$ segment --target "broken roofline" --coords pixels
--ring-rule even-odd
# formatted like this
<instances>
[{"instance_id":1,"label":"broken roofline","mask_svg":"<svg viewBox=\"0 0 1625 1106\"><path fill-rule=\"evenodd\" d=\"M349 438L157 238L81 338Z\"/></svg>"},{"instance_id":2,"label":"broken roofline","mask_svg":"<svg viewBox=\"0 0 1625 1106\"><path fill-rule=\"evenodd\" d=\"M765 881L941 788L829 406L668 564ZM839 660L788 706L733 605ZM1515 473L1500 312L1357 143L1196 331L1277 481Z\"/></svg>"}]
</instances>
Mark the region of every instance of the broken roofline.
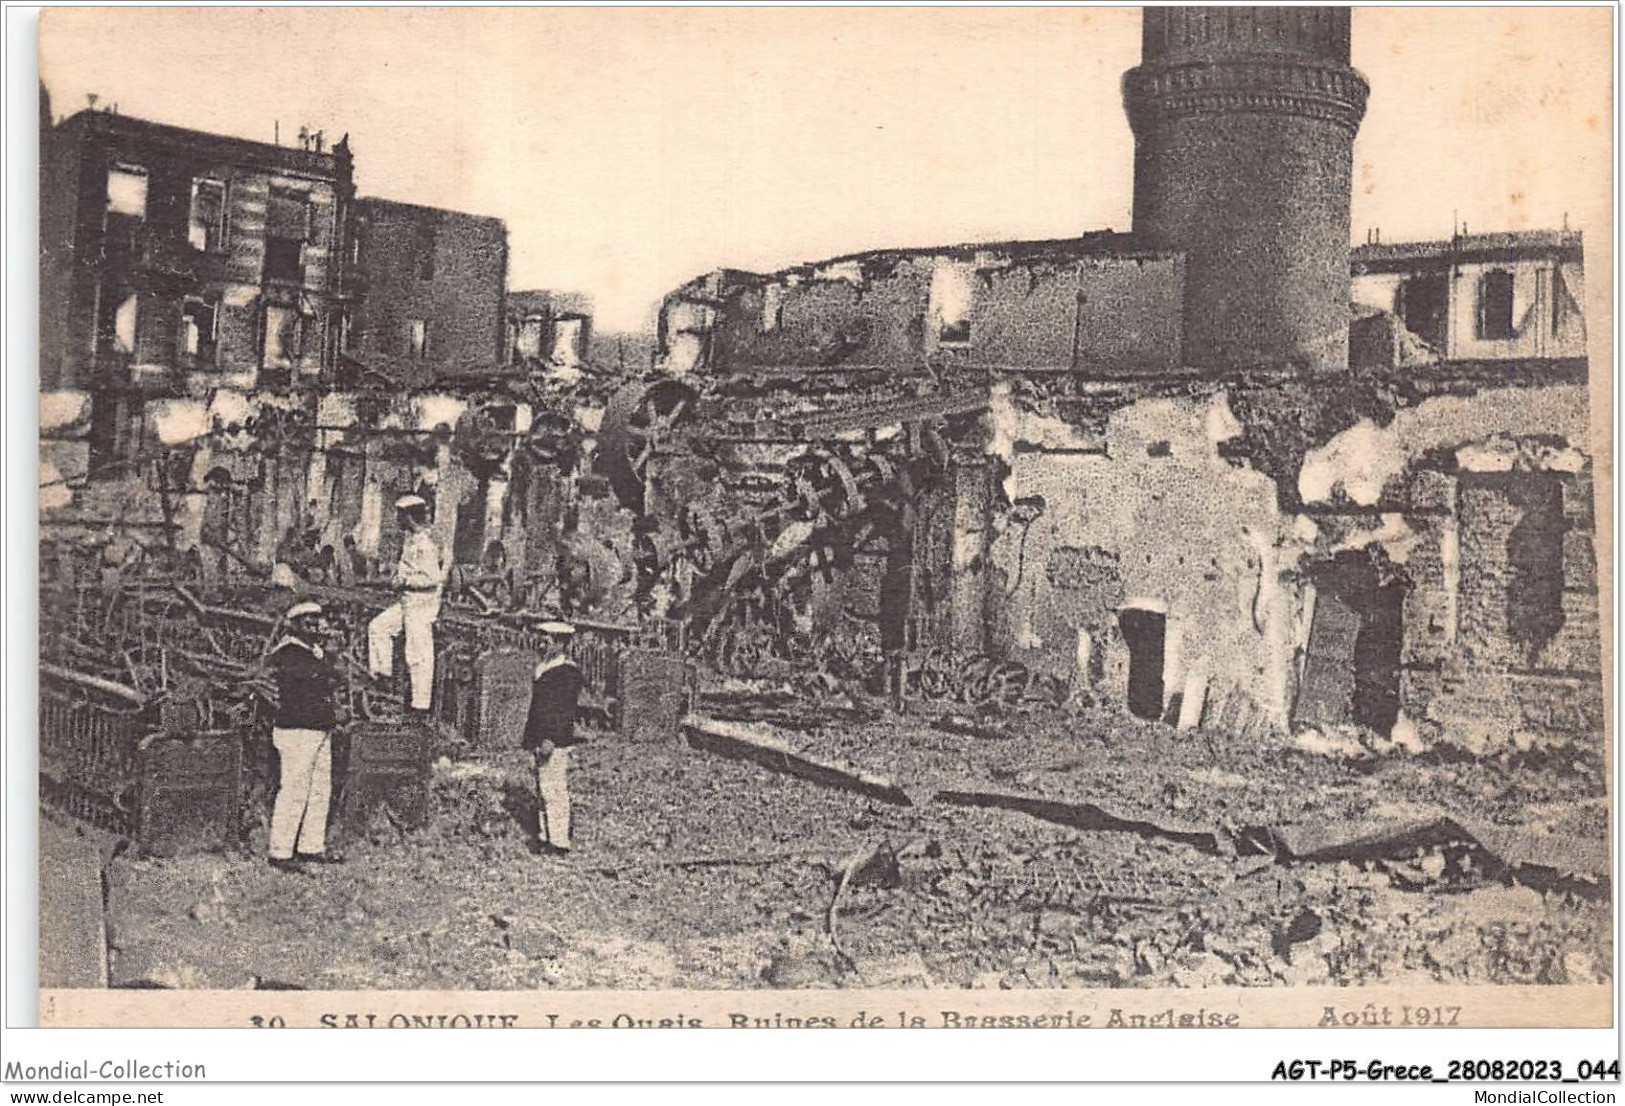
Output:
<instances>
[{"instance_id":1,"label":"broken roofline","mask_svg":"<svg viewBox=\"0 0 1625 1106\"><path fill-rule=\"evenodd\" d=\"M818 272L842 265L883 268L912 258L939 257L973 262L983 254L1003 255L1003 263L1101 258L1132 260L1163 260L1182 256L1182 251L1145 249L1132 234L1106 230L1089 232L1074 238L961 243L934 247L877 248L799 264L764 273L728 267L719 268L690 280L677 290L680 294L718 275L725 280L763 283L797 277L816 279ZM1582 262L1582 231L1543 229L1461 235L1448 239L1366 244L1350 248L1350 266L1360 273L1379 272L1390 266L1408 270L1417 261L1437 260L1443 262L1507 261L1530 257L1553 256L1565 261Z\"/></svg>"},{"instance_id":2,"label":"broken roofline","mask_svg":"<svg viewBox=\"0 0 1625 1106\"><path fill-rule=\"evenodd\" d=\"M458 210L408 202L377 196L358 196L355 201L358 213L369 213L374 210L386 208L400 209L404 213L415 213L438 216L449 216L462 221L488 224L506 233L506 222L501 217L464 212Z\"/></svg>"},{"instance_id":3,"label":"broken roofline","mask_svg":"<svg viewBox=\"0 0 1625 1106\"><path fill-rule=\"evenodd\" d=\"M1367 243L1350 248L1351 266L1357 274L1412 270L1420 262L1435 262L1441 265L1481 262L1509 262L1523 259L1548 258L1577 263L1583 262L1582 231L1544 229L1461 235L1445 239L1391 243Z\"/></svg>"},{"instance_id":4,"label":"broken roofline","mask_svg":"<svg viewBox=\"0 0 1625 1106\"><path fill-rule=\"evenodd\" d=\"M237 164L277 170L294 168L330 177L346 170L351 158L347 146L341 151L337 145L322 152L175 126L131 116L87 108L75 113L54 128L60 134L97 134L174 146L190 151L211 149L222 160Z\"/></svg>"},{"instance_id":5,"label":"broken roofline","mask_svg":"<svg viewBox=\"0 0 1625 1106\"><path fill-rule=\"evenodd\" d=\"M556 316L572 316L589 317L593 315L595 304L590 293L570 290L548 289L519 289L507 291L505 299L510 314L522 311L534 311L545 307Z\"/></svg>"},{"instance_id":6,"label":"broken roofline","mask_svg":"<svg viewBox=\"0 0 1625 1106\"><path fill-rule=\"evenodd\" d=\"M1167 260L1182 256L1182 251L1158 250L1143 247L1133 235L1106 229L1071 238L961 243L934 247L896 248L878 248L790 266L768 273L725 267L701 275L683 285L679 291L704 283L712 276L751 282L765 282L793 277L816 278L819 271L843 265L857 265L866 271L870 268L885 269L907 260L935 257L974 263L982 255L1001 256L1003 264L1013 265L1029 261L1062 261L1104 258L1127 260Z\"/></svg>"}]
</instances>

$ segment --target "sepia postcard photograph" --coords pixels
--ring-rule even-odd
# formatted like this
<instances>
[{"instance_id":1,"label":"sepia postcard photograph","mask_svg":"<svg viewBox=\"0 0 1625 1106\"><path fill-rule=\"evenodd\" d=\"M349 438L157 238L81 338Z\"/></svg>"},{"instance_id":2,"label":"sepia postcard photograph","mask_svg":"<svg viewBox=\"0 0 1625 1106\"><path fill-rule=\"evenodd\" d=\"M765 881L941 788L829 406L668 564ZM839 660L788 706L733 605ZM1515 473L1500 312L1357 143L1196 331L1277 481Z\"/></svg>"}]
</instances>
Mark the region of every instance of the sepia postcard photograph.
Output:
<instances>
[{"instance_id":1,"label":"sepia postcard photograph","mask_svg":"<svg viewBox=\"0 0 1625 1106\"><path fill-rule=\"evenodd\" d=\"M1616 982L1612 805L1613 8L1158 6L1139 8L48 8L39 19L38 698L38 997L41 1026L432 1028L1098 1028L1610 1026Z\"/></svg>"}]
</instances>

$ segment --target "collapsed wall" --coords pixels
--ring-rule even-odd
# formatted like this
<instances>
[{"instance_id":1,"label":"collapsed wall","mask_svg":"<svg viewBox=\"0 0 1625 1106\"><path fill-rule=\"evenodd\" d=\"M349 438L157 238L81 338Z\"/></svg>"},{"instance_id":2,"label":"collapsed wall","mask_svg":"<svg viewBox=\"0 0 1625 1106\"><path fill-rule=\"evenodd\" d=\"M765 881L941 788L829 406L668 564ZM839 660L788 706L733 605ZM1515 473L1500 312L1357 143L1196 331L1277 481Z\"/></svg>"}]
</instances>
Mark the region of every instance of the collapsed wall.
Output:
<instances>
[{"instance_id":1,"label":"collapsed wall","mask_svg":"<svg viewBox=\"0 0 1625 1106\"><path fill-rule=\"evenodd\" d=\"M1288 673L1301 597L1282 585L1277 565L1284 525L1270 478L1222 459L1217 448L1237 430L1222 389L1202 398L1145 398L1114 412L1103 432L1065 443L1058 420L1024 411L1008 399L994 404L995 436L1010 441L1006 493L1011 502L1041 496L1044 513L1030 525L1004 525L993 545L996 636L1016 657L1070 678L1074 684L1149 717L1178 716L1185 697L1214 697L1216 712L1235 697L1233 709L1280 719L1289 700Z\"/></svg>"},{"instance_id":2,"label":"collapsed wall","mask_svg":"<svg viewBox=\"0 0 1625 1106\"><path fill-rule=\"evenodd\" d=\"M782 480L788 460L820 441L870 441L905 432L910 411L943 413L950 457L945 480L916 496L906 527L836 564L822 593L883 622L887 589L905 589L909 619L928 628L912 645L1011 659L1063 681L1074 694L1182 725L1210 725L1259 738L1293 728L1356 727L1398 740L1486 749L1577 737L1596 740L1602 720L1587 396L1570 363L1536 359L1496 365L1447 363L1405 331L1352 373L1311 379L1272 368L1212 374L1182 364L1179 258L1135 252L1117 235L1063 242L879 252L762 276L721 272L678 291L668 302L668 349L682 347L685 378L707 395L726 396L729 427L720 480Z\"/></svg>"},{"instance_id":3,"label":"collapsed wall","mask_svg":"<svg viewBox=\"0 0 1625 1106\"><path fill-rule=\"evenodd\" d=\"M452 392L354 391L303 397L221 388L205 398L153 398L138 408L142 457L114 473L88 476L83 393L47 393L42 403L41 520L43 540L65 560L91 558L95 564L45 566L69 576L80 569L202 576L207 582L269 576L285 537L296 533L311 553L331 551L334 561L322 575L336 579L389 573L403 540L393 503L404 494L420 494L432 499L435 539L457 565L482 566L495 542L502 546L503 566L544 593L553 586L561 548L575 542L604 562L590 567L606 612L630 558L630 518L602 496L577 496L569 485L590 465L593 430L603 409L590 389L526 401L499 387Z\"/></svg>"}]
</instances>

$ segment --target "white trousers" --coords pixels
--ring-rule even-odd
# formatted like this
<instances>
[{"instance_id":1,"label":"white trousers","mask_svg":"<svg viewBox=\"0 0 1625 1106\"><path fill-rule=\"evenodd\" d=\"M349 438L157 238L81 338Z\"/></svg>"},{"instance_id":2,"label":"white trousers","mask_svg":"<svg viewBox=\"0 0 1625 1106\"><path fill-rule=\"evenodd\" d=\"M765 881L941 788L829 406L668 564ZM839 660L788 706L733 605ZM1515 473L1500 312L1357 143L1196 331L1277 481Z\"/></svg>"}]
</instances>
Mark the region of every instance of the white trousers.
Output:
<instances>
[{"instance_id":1,"label":"white trousers","mask_svg":"<svg viewBox=\"0 0 1625 1106\"><path fill-rule=\"evenodd\" d=\"M536 757L536 772L539 832L542 841L559 849L569 849L571 845L569 832L571 808L568 786L569 748L556 748L546 758Z\"/></svg>"},{"instance_id":2,"label":"white trousers","mask_svg":"<svg viewBox=\"0 0 1625 1106\"><path fill-rule=\"evenodd\" d=\"M395 640L404 633L406 662L411 681L411 705L413 709L428 710L432 702L435 656L433 626L440 607L441 597L437 592L405 592L399 601L382 612L369 623L368 634L369 669L374 676L387 677L393 673L393 654Z\"/></svg>"},{"instance_id":3,"label":"white trousers","mask_svg":"<svg viewBox=\"0 0 1625 1106\"><path fill-rule=\"evenodd\" d=\"M273 742L280 759L280 782L273 809L268 852L271 859L287 859L298 853L308 855L323 854L331 791L331 735L321 730L273 728Z\"/></svg>"}]
</instances>

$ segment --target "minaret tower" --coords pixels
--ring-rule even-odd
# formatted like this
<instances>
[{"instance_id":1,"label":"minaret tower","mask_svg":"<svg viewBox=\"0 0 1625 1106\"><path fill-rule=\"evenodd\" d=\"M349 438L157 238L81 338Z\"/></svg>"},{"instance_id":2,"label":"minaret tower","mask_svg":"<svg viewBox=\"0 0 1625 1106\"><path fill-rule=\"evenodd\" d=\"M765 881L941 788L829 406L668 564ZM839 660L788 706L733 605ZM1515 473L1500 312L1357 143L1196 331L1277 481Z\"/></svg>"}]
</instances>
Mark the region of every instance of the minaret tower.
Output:
<instances>
[{"instance_id":1,"label":"minaret tower","mask_svg":"<svg viewBox=\"0 0 1625 1106\"><path fill-rule=\"evenodd\" d=\"M1353 141L1366 106L1368 83L1350 64L1350 9L1322 7L1148 7L1143 10L1142 63L1123 77L1125 107L1136 139L1133 231L1145 247L1185 253L1184 348L1187 365L1211 369L1286 367L1319 373L1346 367L1348 354L1350 213Z\"/></svg>"}]
</instances>

